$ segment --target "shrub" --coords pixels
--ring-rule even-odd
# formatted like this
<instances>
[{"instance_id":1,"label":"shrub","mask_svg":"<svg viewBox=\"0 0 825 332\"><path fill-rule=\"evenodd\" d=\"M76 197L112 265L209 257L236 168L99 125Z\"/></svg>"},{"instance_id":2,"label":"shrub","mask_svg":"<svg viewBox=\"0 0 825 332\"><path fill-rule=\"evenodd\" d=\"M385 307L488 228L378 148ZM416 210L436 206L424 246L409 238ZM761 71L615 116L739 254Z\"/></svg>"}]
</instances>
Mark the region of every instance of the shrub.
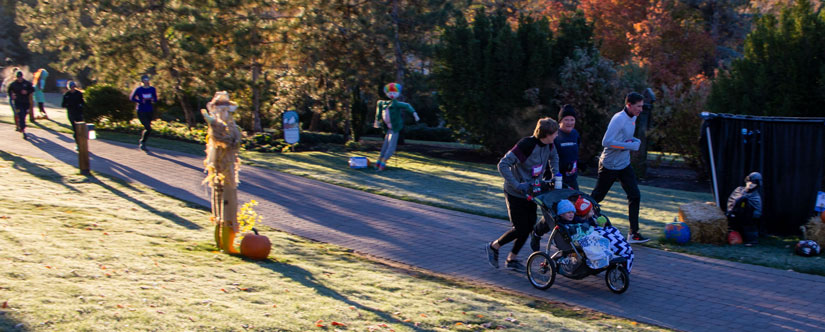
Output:
<instances>
[{"instance_id":1,"label":"shrub","mask_svg":"<svg viewBox=\"0 0 825 332\"><path fill-rule=\"evenodd\" d=\"M109 84L97 84L87 88L84 94L86 105L84 112L84 117L87 122L98 123L105 119L111 122L130 122L135 116L135 106L122 91Z\"/></svg>"},{"instance_id":2,"label":"shrub","mask_svg":"<svg viewBox=\"0 0 825 332\"><path fill-rule=\"evenodd\" d=\"M429 127L425 124L417 124L404 127L404 135L406 139L446 142L454 142L455 140L451 129L447 128Z\"/></svg>"},{"instance_id":3,"label":"shrub","mask_svg":"<svg viewBox=\"0 0 825 332\"><path fill-rule=\"evenodd\" d=\"M361 150L362 146L356 141L352 140L351 141L347 141L345 144L345 148L349 151L354 151Z\"/></svg>"},{"instance_id":4,"label":"shrub","mask_svg":"<svg viewBox=\"0 0 825 332\"><path fill-rule=\"evenodd\" d=\"M309 145L325 143L342 144L346 143L346 139L343 135L334 133L312 132L303 132L300 134L300 138L299 142L303 144Z\"/></svg>"},{"instance_id":5,"label":"shrub","mask_svg":"<svg viewBox=\"0 0 825 332\"><path fill-rule=\"evenodd\" d=\"M656 125L647 132L650 144L665 152L672 152L680 154L685 158L686 165L697 171L703 171L700 140L702 120L700 116L701 112L705 111L705 105L711 90L709 80L700 74L692 80L691 86L684 86L680 83L670 87L662 86L662 95L657 103L656 107L652 113L653 121Z\"/></svg>"}]
</instances>

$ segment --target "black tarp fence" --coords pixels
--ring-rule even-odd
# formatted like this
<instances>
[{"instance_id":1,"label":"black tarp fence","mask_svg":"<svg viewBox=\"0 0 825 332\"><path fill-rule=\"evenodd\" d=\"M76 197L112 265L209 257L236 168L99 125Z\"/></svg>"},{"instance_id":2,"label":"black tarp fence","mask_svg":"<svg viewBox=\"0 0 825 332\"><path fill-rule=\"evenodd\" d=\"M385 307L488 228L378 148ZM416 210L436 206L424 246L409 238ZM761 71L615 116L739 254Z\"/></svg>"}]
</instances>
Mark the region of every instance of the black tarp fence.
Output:
<instances>
[{"instance_id":1,"label":"black tarp fence","mask_svg":"<svg viewBox=\"0 0 825 332\"><path fill-rule=\"evenodd\" d=\"M825 118L802 118L754 116L708 113L702 113L703 122L701 143L703 147L705 160L710 170L712 188L717 205L724 209L728 197L736 187L744 185L744 179L750 172L757 171L763 175L763 185L760 191L763 198L763 213L762 220L768 232L780 235L800 234L799 226L805 224L814 212L817 192L825 189Z\"/></svg>"}]
</instances>

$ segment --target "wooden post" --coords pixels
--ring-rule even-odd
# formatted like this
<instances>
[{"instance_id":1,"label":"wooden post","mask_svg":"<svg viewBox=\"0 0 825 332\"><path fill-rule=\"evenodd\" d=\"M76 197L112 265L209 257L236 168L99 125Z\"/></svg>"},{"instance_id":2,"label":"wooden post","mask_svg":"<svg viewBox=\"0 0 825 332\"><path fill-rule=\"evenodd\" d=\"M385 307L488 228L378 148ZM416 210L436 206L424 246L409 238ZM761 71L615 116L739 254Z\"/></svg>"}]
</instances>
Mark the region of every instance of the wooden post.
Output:
<instances>
[{"instance_id":1,"label":"wooden post","mask_svg":"<svg viewBox=\"0 0 825 332\"><path fill-rule=\"evenodd\" d=\"M86 122L75 122L75 128L77 140L76 144L78 148L78 165L81 174L86 175L90 175L89 149L88 148L88 128Z\"/></svg>"}]
</instances>

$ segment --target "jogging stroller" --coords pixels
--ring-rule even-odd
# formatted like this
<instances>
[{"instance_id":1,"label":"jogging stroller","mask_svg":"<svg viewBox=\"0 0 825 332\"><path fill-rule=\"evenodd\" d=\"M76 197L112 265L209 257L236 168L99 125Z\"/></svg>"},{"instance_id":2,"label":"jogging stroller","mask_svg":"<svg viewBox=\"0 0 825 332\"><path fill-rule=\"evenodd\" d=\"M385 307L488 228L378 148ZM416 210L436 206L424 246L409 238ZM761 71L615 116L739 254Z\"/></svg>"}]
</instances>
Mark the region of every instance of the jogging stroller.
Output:
<instances>
[{"instance_id":1,"label":"jogging stroller","mask_svg":"<svg viewBox=\"0 0 825 332\"><path fill-rule=\"evenodd\" d=\"M596 201L584 193L571 189L560 189L547 192L530 198L541 208L543 219L535 228L541 233L549 232L550 236L544 251L537 251L531 254L527 261L527 277L534 287L544 290L552 286L557 272L566 277L573 279L580 279L606 271L605 276L606 285L613 293L620 294L629 288L629 264L632 264L632 251L618 230L612 227L607 216L602 214ZM593 204L594 218L603 217L604 227L593 227L588 223L572 223L564 221L556 213L557 204L564 199L575 201L579 197L589 200ZM605 251L605 240L609 245Z\"/></svg>"}]
</instances>

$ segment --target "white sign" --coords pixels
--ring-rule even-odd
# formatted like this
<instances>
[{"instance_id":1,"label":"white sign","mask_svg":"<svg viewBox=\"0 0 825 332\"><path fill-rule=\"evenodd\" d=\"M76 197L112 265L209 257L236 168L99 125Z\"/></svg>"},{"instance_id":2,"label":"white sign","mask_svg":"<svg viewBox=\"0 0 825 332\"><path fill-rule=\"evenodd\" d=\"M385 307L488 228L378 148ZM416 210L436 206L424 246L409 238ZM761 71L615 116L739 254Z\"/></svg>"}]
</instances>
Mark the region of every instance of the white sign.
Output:
<instances>
[{"instance_id":1,"label":"white sign","mask_svg":"<svg viewBox=\"0 0 825 332\"><path fill-rule=\"evenodd\" d=\"M819 212L825 211L825 192L818 192L817 200L815 209L818 213Z\"/></svg>"},{"instance_id":2,"label":"white sign","mask_svg":"<svg viewBox=\"0 0 825 332\"><path fill-rule=\"evenodd\" d=\"M293 144L298 142L300 137L300 131L299 120L297 112L293 111L288 111L283 114L283 126L284 140L289 144Z\"/></svg>"}]
</instances>

